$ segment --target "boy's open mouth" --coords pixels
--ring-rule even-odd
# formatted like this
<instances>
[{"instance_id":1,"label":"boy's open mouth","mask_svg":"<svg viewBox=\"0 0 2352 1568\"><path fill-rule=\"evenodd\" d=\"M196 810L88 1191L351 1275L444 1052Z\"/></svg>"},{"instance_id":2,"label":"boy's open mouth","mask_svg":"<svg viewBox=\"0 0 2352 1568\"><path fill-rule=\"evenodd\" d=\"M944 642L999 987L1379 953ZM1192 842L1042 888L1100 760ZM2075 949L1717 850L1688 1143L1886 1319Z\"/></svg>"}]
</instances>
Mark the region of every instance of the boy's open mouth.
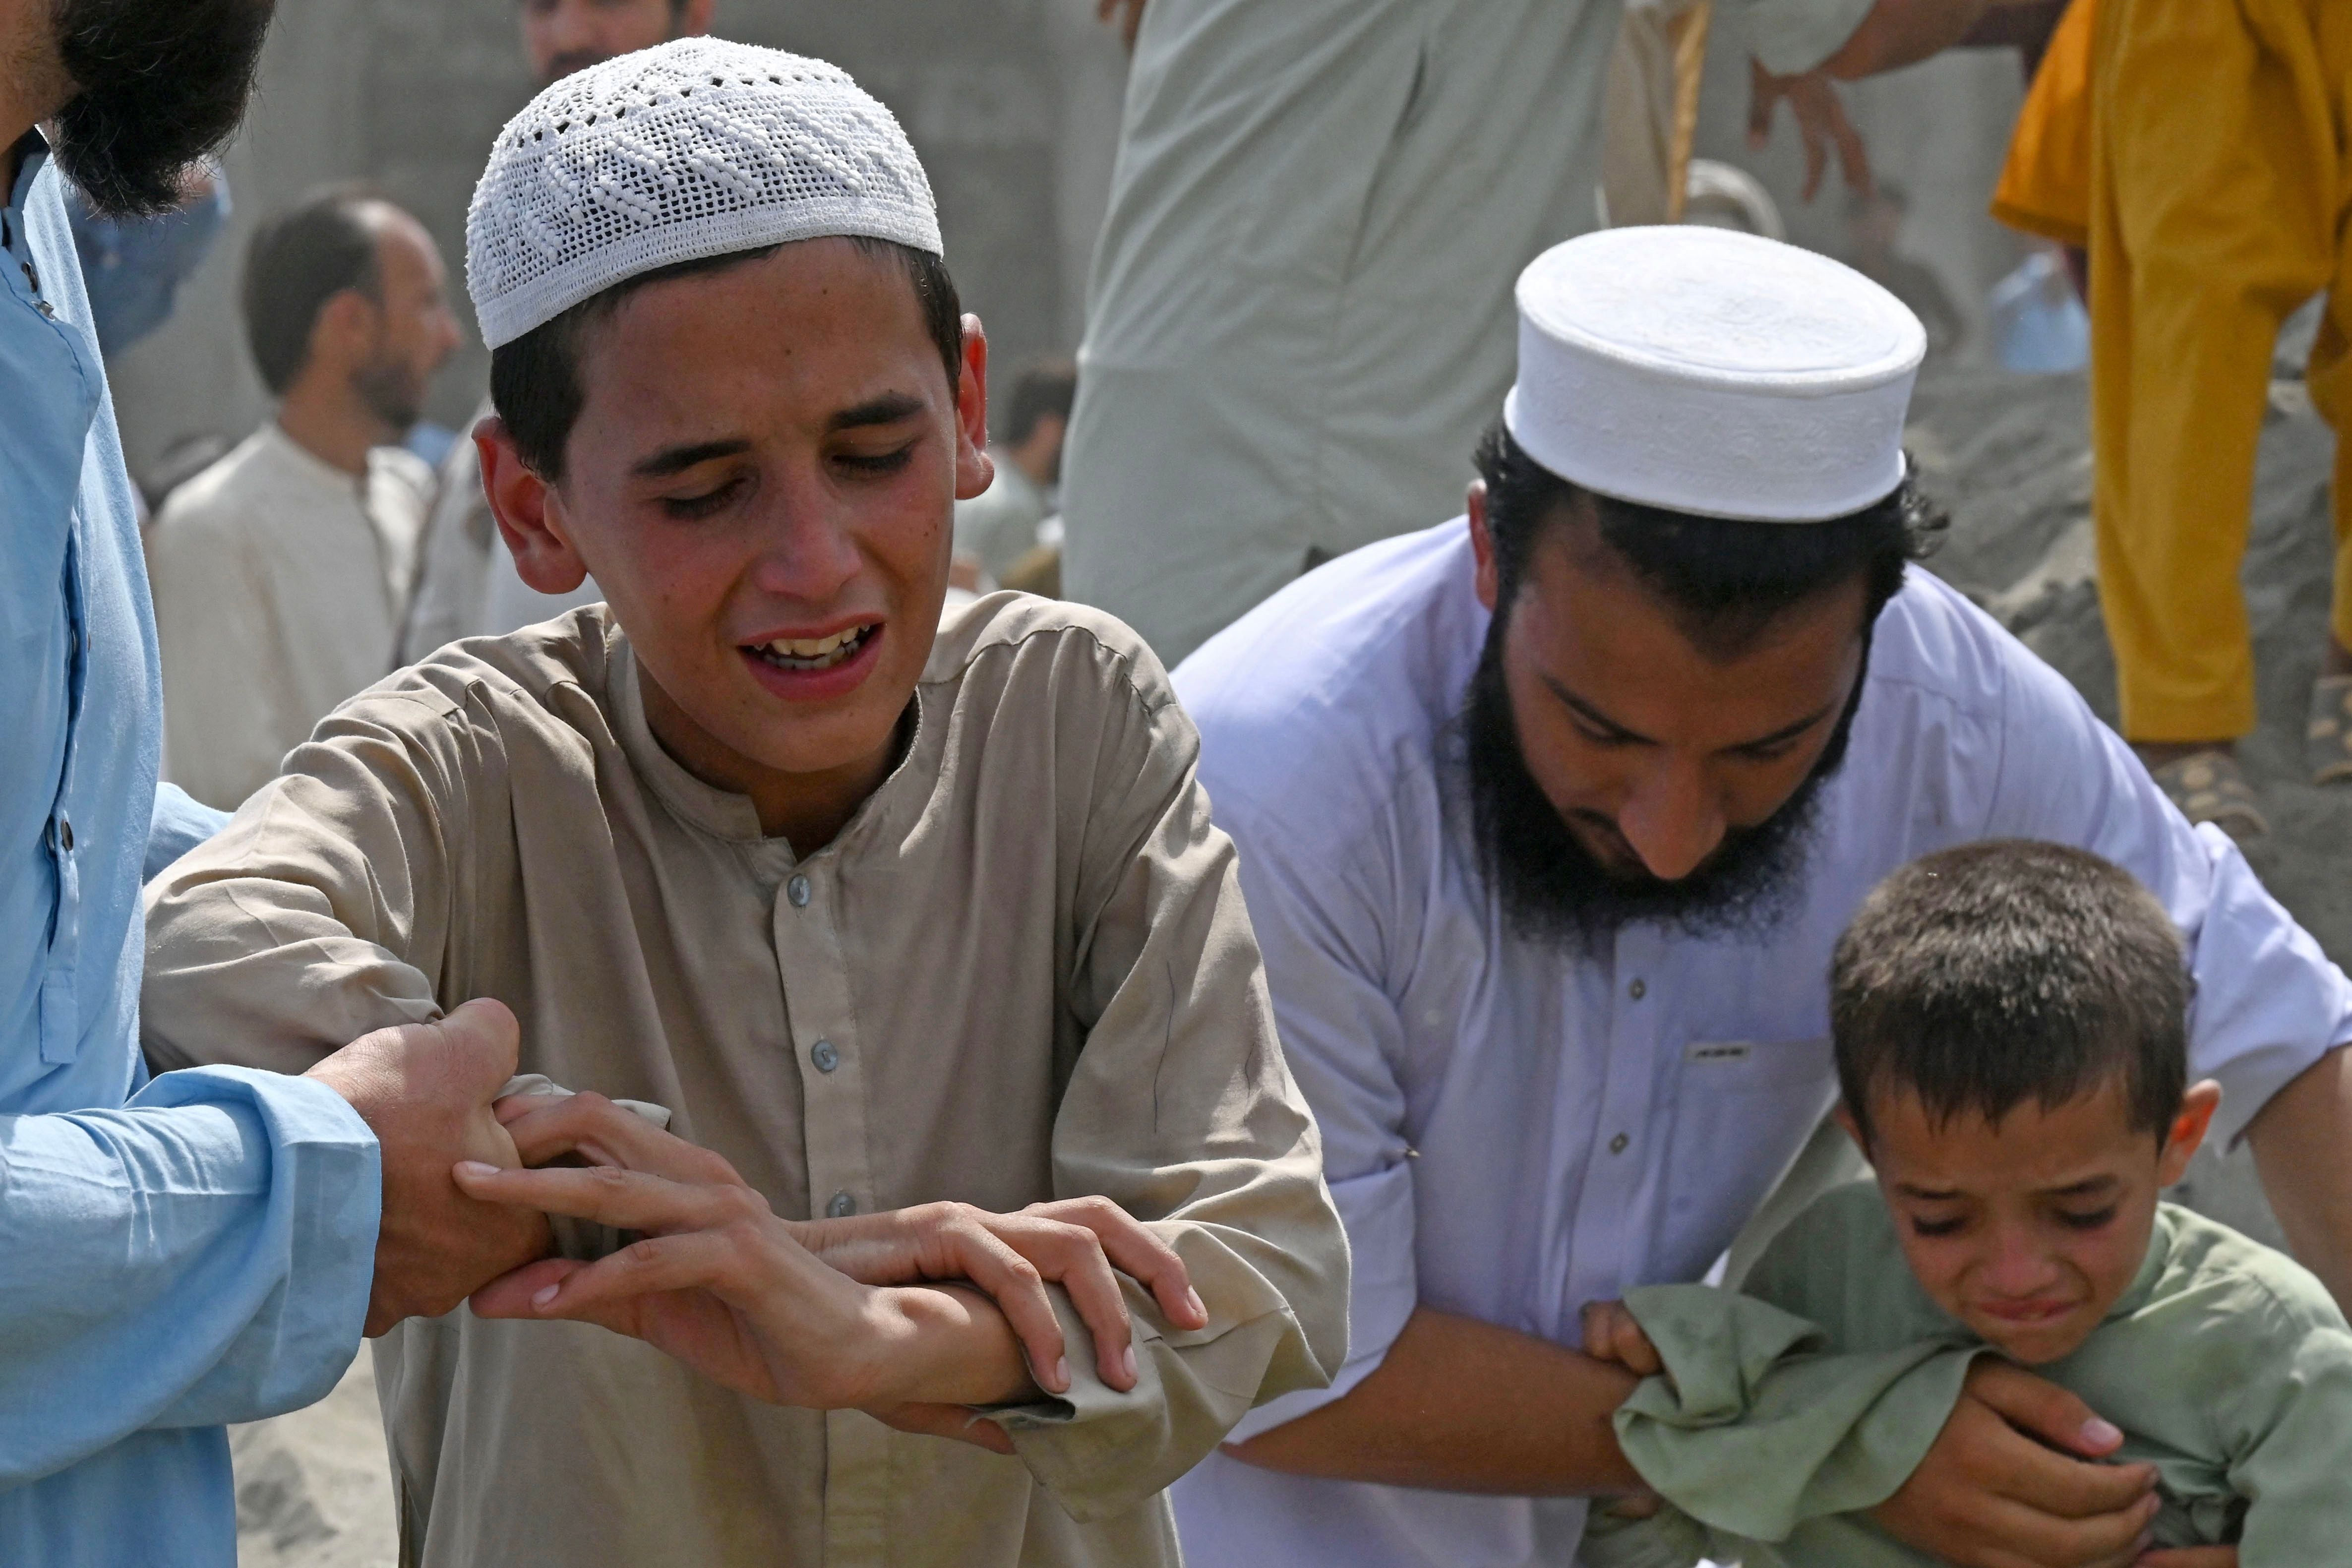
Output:
<instances>
[{"instance_id":1,"label":"boy's open mouth","mask_svg":"<svg viewBox=\"0 0 2352 1568\"><path fill-rule=\"evenodd\" d=\"M778 638L751 647L748 650L776 668L797 671L812 671L830 668L854 658L876 626L868 622L821 638Z\"/></svg>"}]
</instances>

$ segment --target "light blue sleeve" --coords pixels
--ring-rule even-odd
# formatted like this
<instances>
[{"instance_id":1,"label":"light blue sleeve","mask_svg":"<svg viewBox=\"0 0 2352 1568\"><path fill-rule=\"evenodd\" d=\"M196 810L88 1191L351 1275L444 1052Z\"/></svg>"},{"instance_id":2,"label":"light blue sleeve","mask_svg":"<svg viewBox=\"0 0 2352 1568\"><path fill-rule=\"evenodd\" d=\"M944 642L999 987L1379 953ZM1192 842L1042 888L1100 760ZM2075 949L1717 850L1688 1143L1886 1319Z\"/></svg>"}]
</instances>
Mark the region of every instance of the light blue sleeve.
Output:
<instances>
[{"instance_id":1,"label":"light blue sleeve","mask_svg":"<svg viewBox=\"0 0 2352 1568\"><path fill-rule=\"evenodd\" d=\"M379 1148L363 1122L338 1095L312 1081L228 1067L164 1074L120 1110L0 1117L0 1489L56 1472L142 1429L213 1426L255 1419L312 1403L330 1389L358 1349L370 1287L380 1197Z\"/></svg>"},{"instance_id":2,"label":"light blue sleeve","mask_svg":"<svg viewBox=\"0 0 2352 1568\"><path fill-rule=\"evenodd\" d=\"M163 782L157 787L142 875L142 881L151 879L189 850L215 836L231 821L232 814L198 803L176 784Z\"/></svg>"},{"instance_id":3,"label":"light blue sleeve","mask_svg":"<svg viewBox=\"0 0 2352 1568\"><path fill-rule=\"evenodd\" d=\"M2224 1148L2236 1140L2271 1096L2334 1047L2352 1041L2352 983L2266 889L2233 843L2215 826L2191 827L2158 790L2128 746L2094 715L2064 678L2004 637L2000 758L1986 836L2039 838L2086 847L2130 871L2164 902L2187 940L2196 990L2190 1022L2190 1074L2220 1080L2225 1095L2212 1129Z\"/></svg>"}]
</instances>

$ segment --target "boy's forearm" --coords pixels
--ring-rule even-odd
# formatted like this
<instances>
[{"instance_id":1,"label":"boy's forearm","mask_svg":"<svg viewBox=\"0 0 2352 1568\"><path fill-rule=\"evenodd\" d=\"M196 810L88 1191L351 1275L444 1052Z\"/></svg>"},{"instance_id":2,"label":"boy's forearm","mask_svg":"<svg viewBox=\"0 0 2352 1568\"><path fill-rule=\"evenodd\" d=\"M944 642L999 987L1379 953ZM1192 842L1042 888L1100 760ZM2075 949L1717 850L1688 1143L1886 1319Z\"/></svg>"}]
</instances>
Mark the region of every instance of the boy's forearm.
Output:
<instances>
[{"instance_id":1,"label":"boy's forearm","mask_svg":"<svg viewBox=\"0 0 2352 1568\"><path fill-rule=\"evenodd\" d=\"M880 1293L896 1322L887 1403L983 1405L1021 1403L1042 1397L1017 1340L1003 1313L986 1295L966 1287L941 1285L887 1289Z\"/></svg>"}]
</instances>

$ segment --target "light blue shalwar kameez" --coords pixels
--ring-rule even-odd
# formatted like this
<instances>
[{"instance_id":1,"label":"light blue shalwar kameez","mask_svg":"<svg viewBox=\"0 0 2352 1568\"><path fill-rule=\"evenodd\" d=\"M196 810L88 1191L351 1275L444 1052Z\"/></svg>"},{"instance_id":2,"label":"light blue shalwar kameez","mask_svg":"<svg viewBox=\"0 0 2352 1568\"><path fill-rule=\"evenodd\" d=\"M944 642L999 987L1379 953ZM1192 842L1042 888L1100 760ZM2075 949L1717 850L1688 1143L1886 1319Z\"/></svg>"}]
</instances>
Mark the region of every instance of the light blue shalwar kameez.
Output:
<instances>
[{"instance_id":1,"label":"light blue shalwar kameez","mask_svg":"<svg viewBox=\"0 0 2352 1568\"><path fill-rule=\"evenodd\" d=\"M219 1068L147 1078L138 1051L142 872L206 834L218 818L157 784L160 696L155 638L131 491L57 171L37 132L18 143L19 165L0 223L0 1564L62 1568L232 1568L236 1554L233 1485L224 1425L296 1408L325 1394L360 1343L380 1205L379 1153L366 1125L336 1094L310 1080Z\"/></svg>"}]
</instances>

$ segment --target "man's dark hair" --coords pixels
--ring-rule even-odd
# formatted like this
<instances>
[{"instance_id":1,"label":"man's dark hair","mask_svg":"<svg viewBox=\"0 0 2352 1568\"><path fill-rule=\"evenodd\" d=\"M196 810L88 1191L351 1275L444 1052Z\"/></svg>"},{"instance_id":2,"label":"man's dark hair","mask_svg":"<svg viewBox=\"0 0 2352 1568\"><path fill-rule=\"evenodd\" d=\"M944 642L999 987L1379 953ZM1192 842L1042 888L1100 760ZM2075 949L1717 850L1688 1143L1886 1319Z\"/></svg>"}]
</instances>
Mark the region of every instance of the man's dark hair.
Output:
<instances>
[{"instance_id":1,"label":"man's dark hair","mask_svg":"<svg viewBox=\"0 0 2352 1568\"><path fill-rule=\"evenodd\" d=\"M1067 424L1074 405L1077 372L1075 363L1064 357L1034 362L1023 370L1013 384L1004 426L995 438L1014 447L1027 440L1042 420L1050 415Z\"/></svg>"},{"instance_id":2,"label":"man's dark hair","mask_svg":"<svg viewBox=\"0 0 2352 1568\"><path fill-rule=\"evenodd\" d=\"M248 344L264 384L272 395L284 395L309 361L312 336L320 315L331 300L349 289L381 302L380 227L369 221L368 210L383 200L364 187L346 184L324 188L260 223L248 245L241 292Z\"/></svg>"},{"instance_id":3,"label":"man's dark hair","mask_svg":"<svg viewBox=\"0 0 2352 1568\"><path fill-rule=\"evenodd\" d=\"M2187 1077L2187 1015L2193 990L2179 932L2160 902L2126 871L2095 855L2066 845L1999 839L1931 854L1894 873L1871 893L1834 949L1831 1024L1842 1094L1867 1138L1870 1096L1896 1089L1915 1094L1937 1123L1968 1112L1995 1122L2029 1100L2049 1110L2121 1079L2134 1131L2163 1136L2180 1110Z\"/></svg>"},{"instance_id":4,"label":"man's dark hair","mask_svg":"<svg viewBox=\"0 0 2352 1568\"><path fill-rule=\"evenodd\" d=\"M161 213L179 205L186 167L226 142L244 115L273 8L273 0L49 0L59 58L78 90L55 117L55 147L59 167L100 212L118 216Z\"/></svg>"},{"instance_id":5,"label":"man's dark hair","mask_svg":"<svg viewBox=\"0 0 2352 1568\"><path fill-rule=\"evenodd\" d=\"M626 278L492 352L490 381L491 400L522 458L533 472L552 484L563 478L565 446L585 403L579 379L579 361L587 329L609 319L629 294L654 282L719 271L775 254L779 245L681 262ZM895 259L904 269L915 291L927 332L942 359L951 396L959 387L961 354L961 309L953 281L940 258L896 242L859 236L845 237L868 256Z\"/></svg>"},{"instance_id":6,"label":"man's dark hair","mask_svg":"<svg viewBox=\"0 0 2352 1568\"><path fill-rule=\"evenodd\" d=\"M1909 479L1883 501L1840 520L1802 525L1705 518L1624 502L1589 492L1537 464L1498 420L1479 445L1475 460L1486 485L1486 515L1497 562L1498 602L1458 727L1474 833L1482 868L1512 931L1540 942L1592 942L1632 921L1654 921L1696 937L1762 930L1784 913L1807 852L1821 789L1842 764L1866 682L1870 628L1900 585L1906 563L1926 554L1942 523ZM1864 584L1864 662L1846 706L1808 777L1769 818L1730 832L1706 864L1673 882L1606 866L1587 848L1528 768L1502 672L1505 636L1543 530L1573 522L1588 506L1600 539L1673 614L1698 648L1717 658L1736 658L1788 610L1859 576Z\"/></svg>"},{"instance_id":7,"label":"man's dark hair","mask_svg":"<svg viewBox=\"0 0 2352 1568\"><path fill-rule=\"evenodd\" d=\"M1480 442L1475 460L1486 487L1486 512L1496 552L1499 589L1496 621L1506 622L1544 529L1574 518L1589 507L1601 540L1675 616L1696 647L1724 660L1743 654L1786 611L1859 577L1864 586L1864 626L1866 631L1901 586L1906 566L1930 554L1947 520L1926 498L1910 472L1889 496L1859 510L1830 521L1798 524L1703 517L1622 500L1585 489L1540 466L1497 419Z\"/></svg>"}]
</instances>

